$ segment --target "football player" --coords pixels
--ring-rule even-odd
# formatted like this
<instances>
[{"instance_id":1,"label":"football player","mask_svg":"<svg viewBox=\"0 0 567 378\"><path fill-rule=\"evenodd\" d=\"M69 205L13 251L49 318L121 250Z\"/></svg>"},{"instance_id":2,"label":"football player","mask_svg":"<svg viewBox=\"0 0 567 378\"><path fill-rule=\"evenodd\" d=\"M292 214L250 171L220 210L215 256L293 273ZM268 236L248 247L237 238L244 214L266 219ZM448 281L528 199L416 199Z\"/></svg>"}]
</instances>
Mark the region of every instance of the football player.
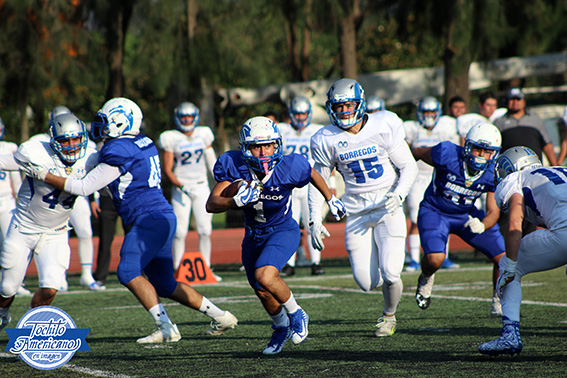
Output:
<instances>
[{"instance_id":1,"label":"football player","mask_svg":"<svg viewBox=\"0 0 567 378\"><path fill-rule=\"evenodd\" d=\"M521 281L523 276L529 273L550 270L567 264L567 171L566 167L543 167L537 155L528 147L512 147L503 153L499 158L496 165L496 175L499 182L495 194L496 203L502 211L509 213L509 227L505 230L506 254L500 261L500 274L497 284L497 291L501 298L503 316L502 323L501 337L479 346L479 352L491 355L520 353L523 346L519 331L520 307L522 296ZM542 228L522 237L522 222L524 218Z\"/></svg>"},{"instance_id":2,"label":"football player","mask_svg":"<svg viewBox=\"0 0 567 378\"><path fill-rule=\"evenodd\" d=\"M220 156L214 167L216 183L207 202L207 210L214 213L240 208L244 211L245 221L245 234L242 246L242 262L245 268L248 281L273 321L273 335L263 353L269 355L280 353L287 340L291 338L294 344L299 344L307 337L309 317L296 301L292 293L279 273L299 245L300 233L298 224L293 218L290 210L291 192L298 187L303 187L311 182L314 188L322 193L336 219L340 219L345 213L343 203L334 197L319 174L312 169L307 158L299 154L283 155L282 139L276 124L266 117L255 117L246 121L241 128L239 136L240 151L228 151ZM234 182L243 178L237 193L232 197L222 197L223 191Z\"/></svg>"},{"instance_id":3,"label":"football player","mask_svg":"<svg viewBox=\"0 0 567 378\"><path fill-rule=\"evenodd\" d=\"M396 329L395 313L403 291L402 274L407 228L404 215L400 208L417 175L417 165L404 138L403 123L397 115L389 111L367 114L363 87L353 79L340 79L331 86L327 93L326 109L332 123L315 134L311 140L311 151L315 163L314 168L326 181L335 167L342 174L345 184L345 193L342 198L348 213L345 230L345 246L348 253L354 278L362 290L369 291L381 285L384 296L384 307L376 325L375 336L392 336ZM309 199L312 239L321 251L324 247L321 239L326 233L322 221L322 199L315 191L309 190Z\"/></svg>"},{"instance_id":4,"label":"football player","mask_svg":"<svg viewBox=\"0 0 567 378\"><path fill-rule=\"evenodd\" d=\"M2 280L0 284L0 330L10 322L9 308L14 300L14 295L23 282L29 264L33 257L37 267L39 279L39 287L31 299L31 308L50 304L65 280L65 271L69 268L70 250L68 242L68 222L77 196L67 193L37 179L31 174L23 183L18 193L18 202L0 256L0 264L3 268ZM14 155L3 155L11 158L12 163L27 164L41 164L45 170L51 170L65 177L82 178L90 167L96 163L96 151L87 147L88 137L84 123L71 113L56 116L50 125L50 141L31 140L22 144ZM3 168L13 170L14 166L5 158L0 163Z\"/></svg>"},{"instance_id":5,"label":"football player","mask_svg":"<svg viewBox=\"0 0 567 378\"><path fill-rule=\"evenodd\" d=\"M369 114L375 113L384 110L386 110L385 103L383 99L376 96L370 96L366 102L366 112Z\"/></svg>"},{"instance_id":6,"label":"football player","mask_svg":"<svg viewBox=\"0 0 567 378\"><path fill-rule=\"evenodd\" d=\"M498 263L505 250L503 238L496 223L500 212L494 200L494 167L501 145L501 135L497 128L489 123L474 125L466 136L465 148L451 142L443 142L431 147L419 147L412 150L416 159L420 159L434 167L433 179L427 189L420 205L417 223L424 255L421 259L421 274L418 280L416 299L418 307L424 310L429 307L435 272L440 268L445 258L447 241L450 234L456 234L469 244L487 256L494 263L493 276L494 285L498 276ZM483 193L487 193L486 212L476 208L475 202ZM501 311L498 298L494 293L491 314L495 315Z\"/></svg>"},{"instance_id":7,"label":"football player","mask_svg":"<svg viewBox=\"0 0 567 378\"><path fill-rule=\"evenodd\" d=\"M210 192L207 173L212 171L216 158L212 144L214 140L214 136L210 128L206 126L199 126L200 113L198 108L191 102L182 102L174 111L174 122L177 130L169 130L162 133L159 138L158 145L163 151L162 159L164 172L172 184L171 203L177 219L177 225L173 245L173 254L174 270L178 269L185 251L186 237L188 232L191 212L192 212L196 223L196 229L199 236L199 249L207 265L211 268L211 248L212 214L206 212L205 204ZM218 281L222 280L220 276L214 275Z\"/></svg>"},{"instance_id":8,"label":"football player","mask_svg":"<svg viewBox=\"0 0 567 378\"><path fill-rule=\"evenodd\" d=\"M237 318L229 312L220 309L190 286L175 280L173 270L172 243L175 231L176 218L172 208L163 195L160 184L161 172L158 151L151 139L140 133L143 115L137 104L127 98L113 98L105 103L91 126L93 140L106 140L98 155L98 165L83 179L68 178L51 174L43 166L30 164L23 167L30 174L69 194L87 196L108 185L118 213L123 220L126 232L121 249L117 275L120 282L132 292L154 319L158 329L148 336L138 339L137 343L176 342L182 338L176 325L172 323L158 297L165 297L199 311L212 318L212 328L205 333L212 335L221 334L237 325Z\"/></svg>"},{"instance_id":9,"label":"football player","mask_svg":"<svg viewBox=\"0 0 567 378\"><path fill-rule=\"evenodd\" d=\"M313 165L310 149L310 140L313 134L324 126L311 123L312 113L312 107L309 99L303 96L296 96L291 101L289 107L290 124L286 123L279 123L278 127L282 136L284 149L284 155L295 153L303 155ZM316 275L325 274L321 266L321 252L313 248L308 225L309 219L308 196L308 186L294 189L292 193L292 215L298 224L303 223L304 229L307 233L307 241L311 262L311 269L312 275ZM287 266L282 270L282 275L289 276L293 275L296 262L296 255L305 255L302 243L300 243L299 252L293 255L288 262Z\"/></svg>"},{"instance_id":10,"label":"football player","mask_svg":"<svg viewBox=\"0 0 567 378\"><path fill-rule=\"evenodd\" d=\"M433 97L428 96L423 98L418 102L416 112L418 121L404 121L404 127L406 135L405 141L409 144L410 148L425 147L430 147L444 141L449 141L455 143L459 143L455 120L452 116L442 116L441 105L438 100ZM424 193L432 178L433 172L433 167L422 161L418 161L418 175L415 182L406 198L409 217L411 223L409 231L408 241L410 262L406 267L404 271L415 271L419 269L419 263L421 256L421 245L417 223L417 218L420 204L423 199ZM458 268L459 266L446 258L442 266L446 268Z\"/></svg>"}]
</instances>

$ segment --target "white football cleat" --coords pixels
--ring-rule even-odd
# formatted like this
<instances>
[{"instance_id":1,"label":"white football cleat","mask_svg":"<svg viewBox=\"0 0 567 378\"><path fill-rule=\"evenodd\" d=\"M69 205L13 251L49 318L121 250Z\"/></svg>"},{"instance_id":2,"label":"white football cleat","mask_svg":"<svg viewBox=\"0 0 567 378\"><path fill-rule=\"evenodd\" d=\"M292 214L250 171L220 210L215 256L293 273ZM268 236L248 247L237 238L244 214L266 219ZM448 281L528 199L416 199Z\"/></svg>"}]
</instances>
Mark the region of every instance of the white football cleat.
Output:
<instances>
[{"instance_id":1,"label":"white football cleat","mask_svg":"<svg viewBox=\"0 0 567 378\"><path fill-rule=\"evenodd\" d=\"M238 323L238 319L234 315L226 310L224 315L213 318L211 322L211 328L204 333L207 335L211 335L215 336L224 334L228 329L234 329Z\"/></svg>"},{"instance_id":2,"label":"white football cleat","mask_svg":"<svg viewBox=\"0 0 567 378\"><path fill-rule=\"evenodd\" d=\"M431 298L431 294L433 286L434 280L435 275L433 274L427 279L422 272L418 279L418 283L416 293L416 300L418 307L424 310L428 308L430 304Z\"/></svg>"},{"instance_id":3,"label":"white football cleat","mask_svg":"<svg viewBox=\"0 0 567 378\"><path fill-rule=\"evenodd\" d=\"M161 323L156 331L149 335L145 337L141 338L136 341L139 343L153 343L172 342L176 342L181 339L181 335L176 325L169 323Z\"/></svg>"},{"instance_id":4,"label":"white football cleat","mask_svg":"<svg viewBox=\"0 0 567 378\"><path fill-rule=\"evenodd\" d=\"M23 284L18 288L18 289L16 293L17 296L30 296L33 294L30 291L25 288Z\"/></svg>"},{"instance_id":5,"label":"white football cleat","mask_svg":"<svg viewBox=\"0 0 567 378\"><path fill-rule=\"evenodd\" d=\"M382 316L377 320L377 324L375 326L377 329L374 334L374 335L378 337L391 336L395 333L396 329L396 324L397 322L395 316Z\"/></svg>"}]
</instances>

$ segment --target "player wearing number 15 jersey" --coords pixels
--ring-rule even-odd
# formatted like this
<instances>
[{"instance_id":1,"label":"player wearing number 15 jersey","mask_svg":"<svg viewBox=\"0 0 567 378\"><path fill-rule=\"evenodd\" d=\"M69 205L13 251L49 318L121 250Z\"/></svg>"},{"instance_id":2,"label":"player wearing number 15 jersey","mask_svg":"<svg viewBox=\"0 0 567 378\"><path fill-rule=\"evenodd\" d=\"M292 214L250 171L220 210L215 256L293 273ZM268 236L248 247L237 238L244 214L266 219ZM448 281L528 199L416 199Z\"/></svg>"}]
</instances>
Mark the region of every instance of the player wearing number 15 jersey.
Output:
<instances>
[{"instance_id":1,"label":"player wearing number 15 jersey","mask_svg":"<svg viewBox=\"0 0 567 378\"><path fill-rule=\"evenodd\" d=\"M315 163L314 167L327 181L334 167L342 174L345 184L345 193L342 198L348 212L345 231L345 246L349 256L354 278L362 290L369 291L381 285L384 296L384 308L376 326L375 336L392 336L396 328L395 313L402 294L403 284L401 278L404 260L407 227L401 205L417 175L417 165L404 138L405 134L402 121L396 114L386 111L370 114L365 113L365 100L363 87L353 79L341 79L333 84L327 94L326 109L332 123L319 131L311 138L311 151ZM317 242L321 233L316 231L322 227L322 198L310 188L309 203L312 226L312 238ZM321 242L319 249L324 247Z\"/></svg>"},{"instance_id":2,"label":"player wearing number 15 jersey","mask_svg":"<svg viewBox=\"0 0 567 378\"><path fill-rule=\"evenodd\" d=\"M169 298L205 314L213 319L213 327L207 334L220 334L237 324L237 319L230 312L221 310L189 285L176 281L173 273L172 242L175 230L176 219L171 206L166 200L160 187L161 173L158 151L150 138L139 133L143 115L137 104L127 98L114 98L105 103L92 126L93 139L106 141L99 153L99 162L83 180L71 179L47 173L43 167L25 166L30 174L68 193L86 196L107 186L111 192L116 210L124 222L126 233L120 252L120 261L117 271L118 280L132 292L154 319L158 329L148 336L138 339L138 343L177 342L181 337L178 327L172 323L158 297Z\"/></svg>"}]
</instances>

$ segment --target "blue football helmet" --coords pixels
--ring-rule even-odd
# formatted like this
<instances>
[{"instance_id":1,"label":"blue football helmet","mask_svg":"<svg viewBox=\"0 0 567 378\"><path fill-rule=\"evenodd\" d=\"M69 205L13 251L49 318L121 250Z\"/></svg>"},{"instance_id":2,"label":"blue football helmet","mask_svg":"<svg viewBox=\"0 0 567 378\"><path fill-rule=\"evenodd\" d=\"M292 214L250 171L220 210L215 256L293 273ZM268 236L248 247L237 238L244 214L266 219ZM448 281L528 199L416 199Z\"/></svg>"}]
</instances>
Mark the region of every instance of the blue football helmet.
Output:
<instances>
[{"instance_id":1,"label":"blue football helmet","mask_svg":"<svg viewBox=\"0 0 567 378\"><path fill-rule=\"evenodd\" d=\"M49 126L50 144L53 149L64 163L71 164L85 156L88 142L88 135L85 124L81 120L71 113L64 113L54 117ZM80 138L80 142L72 145L62 144L61 142L70 138Z\"/></svg>"},{"instance_id":2,"label":"blue football helmet","mask_svg":"<svg viewBox=\"0 0 567 378\"><path fill-rule=\"evenodd\" d=\"M281 162L283 154L283 144L281 135L276 124L268 118L259 116L247 120L241 128L239 135L239 143L243 161L251 168L256 171L267 174ZM249 149L251 145L265 144L274 143L274 153L270 156L254 157Z\"/></svg>"},{"instance_id":3,"label":"blue football helmet","mask_svg":"<svg viewBox=\"0 0 567 378\"><path fill-rule=\"evenodd\" d=\"M423 126L429 129L434 127L437 123L442 114L441 105L439 101L433 97L428 96L421 99L418 104L416 112L418 120ZM434 115L425 115L424 112L434 112Z\"/></svg>"},{"instance_id":4,"label":"blue football helmet","mask_svg":"<svg viewBox=\"0 0 567 378\"><path fill-rule=\"evenodd\" d=\"M358 123L364 115L366 107L364 88L357 81L350 79L340 79L331 86L327 93L326 109L332 124L343 129L349 129ZM353 111L343 112L335 112L333 109L333 105L345 102L351 102L355 103L355 108ZM349 118L342 118L345 114Z\"/></svg>"},{"instance_id":5,"label":"blue football helmet","mask_svg":"<svg viewBox=\"0 0 567 378\"><path fill-rule=\"evenodd\" d=\"M495 170L496 182L498 183L511 173L520 171L526 169L538 168L543 166L539 158L535 152L528 147L520 146L508 148L497 160Z\"/></svg>"},{"instance_id":6,"label":"blue football helmet","mask_svg":"<svg viewBox=\"0 0 567 378\"><path fill-rule=\"evenodd\" d=\"M501 146L502 138L500 132L497 127L487 122L480 122L471 127L466 136L464 145L465 151L465 161L469 168L475 171L482 171L486 169L490 161L494 161L497 159ZM493 153L489 159L486 159L472 154L472 147L477 147L493 151Z\"/></svg>"},{"instance_id":7,"label":"blue football helmet","mask_svg":"<svg viewBox=\"0 0 567 378\"><path fill-rule=\"evenodd\" d=\"M386 109L384 100L383 99L376 96L372 96L367 100L366 105L366 112L369 113L373 113L384 110Z\"/></svg>"},{"instance_id":8,"label":"blue football helmet","mask_svg":"<svg viewBox=\"0 0 567 378\"><path fill-rule=\"evenodd\" d=\"M91 125L91 134L94 141L106 138L115 138L124 135L135 135L139 133L142 123L143 115L138 105L130 99L120 97L111 99L105 103L100 111L96 114L95 119Z\"/></svg>"},{"instance_id":9,"label":"blue football helmet","mask_svg":"<svg viewBox=\"0 0 567 378\"><path fill-rule=\"evenodd\" d=\"M178 129L183 132L191 132L199 124L200 114L199 108L190 102L184 102L175 108L174 113L174 118L175 124ZM193 117L190 121L186 121L182 119L184 117Z\"/></svg>"},{"instance_id":10,"label":"blue football helmet","mask_svg":"<svg viewBox=\"0 0 567 378\"><path fill-rule=\"evenodd\" d=\"M290 103L288 111L291 125L297 129L301 129L307 126L311 123L312 113L312 107L310 102L308 98L303 96L295 96Z\"/></svg>"}]
</instances>

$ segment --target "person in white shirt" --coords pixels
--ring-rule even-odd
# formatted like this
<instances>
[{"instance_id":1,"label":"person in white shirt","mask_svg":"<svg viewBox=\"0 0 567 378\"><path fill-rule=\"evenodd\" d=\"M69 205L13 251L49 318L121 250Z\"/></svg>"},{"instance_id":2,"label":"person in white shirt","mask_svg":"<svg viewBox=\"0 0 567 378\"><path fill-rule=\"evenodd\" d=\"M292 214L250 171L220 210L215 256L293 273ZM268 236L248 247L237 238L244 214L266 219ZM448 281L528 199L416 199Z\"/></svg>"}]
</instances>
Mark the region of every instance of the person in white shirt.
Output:
<instances>
[{"instance_id":1,"label":"person in white shirt","mask_svg":"<svg viewBox=\"0 0 567 378\"><path fill-rule=\"evenodd\" d=\"M216 158L212 144L214 140L214 136L210 128L206 126L199 126L200 114L199 110L192 102L183 102L174 111L174 120L176 129L164 131L159 138L158 145L162 151L163 171L172 183L171 202L177 221L176 231L173 243L174 269L178 270L185 252L186 238L188 233L191 211L195 220L197 232L199 236L199 249L207 265L211 268L211 252L212 214L206 212L205 205L210 193L210 189L207 174L212 171ZM215 275L217 281L223 280L220 276Z\"/></svg>"},{"instance_id":2,"label":"person in white shirt","mask_svg":"<svg viewBox=\"0 0 567 378\"><path fill-rule=\"evenodd\" d=\"M16 293L23 281L29 264L33 257L37 267L39 279L39 287L31 299L31 308L50 304L65 280L65 273L69 266L70 256L70 248L68 242L69 218L77 196L64 192L35 178L26 177L18 193L18 202L0 256L0 265L4 268L0 287L0 329L4 328L11 320L9 309ZM31 140L23 143L13 155L3 155L0 165L3 169L17 170L19 165L28 163L39 164L61 176L81 178L98 162L96 150L89 149L87 132L84 123L71 113L56 116L50 126L50 141Z\"/></svg>"},{"instance_id":3,"label":"person in white shirt","mask_svg":"<svg viewBox=\"0 0 567 378\"><path fill-rule=\"evenodd\" d=\"M341 197L347 212L345 232L345 246L348 253L355 281L363 291L369 291L381 285L384 296L384 307L376 325L375 336L392 336L396 329L395 313L402 294L403 284L401 279L407 230L405 219L401 206L415 180L418 170L417 165L406 142L402 121L397 115L389 111L367 114L363 87L353 79L341 79L334 83L327 92L326 108L332 123L316 133L311 140L311 150L315 168L326 181L335 167L342 175L345 183L345 194ZM316 248L322 250L324 246L322 238L330 235L322 223L322 213L323 197L310 188L309 197L312 242Z\"/></svg>"}]
</instances>

